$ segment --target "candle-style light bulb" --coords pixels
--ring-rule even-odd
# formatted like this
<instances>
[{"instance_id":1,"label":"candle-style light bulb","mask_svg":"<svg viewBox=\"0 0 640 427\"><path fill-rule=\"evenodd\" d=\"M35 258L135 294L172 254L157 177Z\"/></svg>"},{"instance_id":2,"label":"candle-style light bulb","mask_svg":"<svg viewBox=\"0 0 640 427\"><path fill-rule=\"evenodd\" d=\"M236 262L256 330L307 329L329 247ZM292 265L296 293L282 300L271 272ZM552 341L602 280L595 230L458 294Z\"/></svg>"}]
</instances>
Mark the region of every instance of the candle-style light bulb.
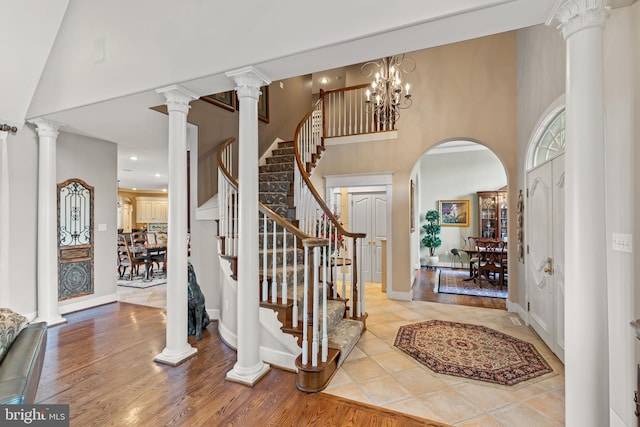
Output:
<instances>
[{"instance_id":1,"label":"candle-style light bulb","mask_svg":"<svg viewBox=\"0 0 640 427\"><path fill-rule=\"evenodd\" d=\"M405 88L405 96L409 96L409 91L410 87L409 83L406 83Z\"/></svg>"},{"instance_id":2,"label":"candle-style light bulb","mask_svg":"<svg viewBox=\"0 0 640 427\"><path fill-rule=\"evenodd\" d=\"M370 97L371 93L369 89L368 90L367 88L366 93L367 102L370 102Z\"/></svg>"}]
</instances>

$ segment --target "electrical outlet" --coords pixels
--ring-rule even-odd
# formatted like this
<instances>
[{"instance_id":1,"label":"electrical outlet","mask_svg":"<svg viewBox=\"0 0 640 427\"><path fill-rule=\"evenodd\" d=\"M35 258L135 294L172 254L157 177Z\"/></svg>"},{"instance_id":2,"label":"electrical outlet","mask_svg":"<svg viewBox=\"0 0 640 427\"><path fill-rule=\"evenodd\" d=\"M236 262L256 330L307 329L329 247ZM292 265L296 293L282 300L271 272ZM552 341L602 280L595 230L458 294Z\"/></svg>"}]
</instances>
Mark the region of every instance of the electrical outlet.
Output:
<instances>
[{"instance_id":1,"label":"electrical outlet","mask_svg":"<svg viewBox=\"0 0 640 427\"><path fill-rule=\"evenodd\" d=\"M612 238L612 250L616 251L628 253L632 253L632 234L627 234L613 233Z\"/></svg>"}]
</instances>

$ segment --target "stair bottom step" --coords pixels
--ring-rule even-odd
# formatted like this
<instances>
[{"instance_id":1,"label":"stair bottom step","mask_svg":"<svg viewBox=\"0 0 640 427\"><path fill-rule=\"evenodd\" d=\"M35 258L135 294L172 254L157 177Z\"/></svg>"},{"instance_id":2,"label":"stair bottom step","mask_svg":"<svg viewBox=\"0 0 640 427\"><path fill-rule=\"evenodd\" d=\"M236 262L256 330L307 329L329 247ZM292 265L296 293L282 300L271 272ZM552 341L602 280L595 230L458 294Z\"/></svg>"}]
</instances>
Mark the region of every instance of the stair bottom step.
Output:
<instances>
[{"instance_id":1,"label":"stair bottom step","mask_svg":"<svg viewBox=\"0 0 640 427\"><path fill-rule=\"evenodd\" d=\"M306 364L301 363L301 355L296 361L296 366L298 369L297 384L297 388L302 391L309 392L319 392L326 388L334 374L346 359L359 340L364 330L364 323L360 321L348 319L342 319L336 327L329 332L328 341L328 357L325 363L319 363L318 366L312 366L310 362Z\"/></svg>"},{"instance_id":2,"label":"stair bottom step","mask_svg":"<svg viewBox=\"0 0 640 427\"><path fill-rule=\"evenodd\" d=\"M339 355L339 350L330 348L329 347L328 352L327 362L315 367L311 366L312 363L302 364L300 355L296 361L296 365L298 369L298 373L296 383L297 388L301 391L308 392L319 392L325 389L328 385L331 379L338 369L337 362Z\"/></svg>"}]
</instances>

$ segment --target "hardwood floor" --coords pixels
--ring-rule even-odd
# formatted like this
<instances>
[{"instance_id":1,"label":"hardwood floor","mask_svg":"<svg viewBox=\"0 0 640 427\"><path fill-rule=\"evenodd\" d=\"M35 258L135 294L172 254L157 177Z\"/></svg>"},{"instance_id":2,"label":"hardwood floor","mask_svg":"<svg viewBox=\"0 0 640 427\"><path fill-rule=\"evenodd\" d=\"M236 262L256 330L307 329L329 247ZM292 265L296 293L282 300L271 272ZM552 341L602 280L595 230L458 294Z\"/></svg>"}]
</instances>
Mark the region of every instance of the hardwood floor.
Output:
<instances>
[{"instance_id":1,"label":"hardwood floor","mask_svg":"<svg viewBox=\"0 0 640 427\"><path fill-rule=\"evenodd\" d=\"M298 391L295 386L296 377L294 373L274 368L252 388L225 380L226 373L231 370L236 360L236 352L222 342L217 332L217 322L212 322L206 329L200 342L189 336L190 345L199 348L196 356L176 367L154 363L153 358L164 349L165 341L165 313L163 309L119 302L65 315L68 323L50 328L44 367L35 403L70 404L71 426L247 426L251 425L280 426L444 426L438 423L323 393L308 394Z\"/></svg>"},{"instance_id":2,"label":"hardwood floor","mask_svg":"<svg viewBox=\"0 0 640 427\"><path fill-rule=\"evenodd\" d=\"M436 273L436 269L420 269L416 276L413 288L413 301L426 301L479 307L501 309L506 310L506 300L501 298L481 297L440 293L434 292Z\"/></svg>"}]
</instances>

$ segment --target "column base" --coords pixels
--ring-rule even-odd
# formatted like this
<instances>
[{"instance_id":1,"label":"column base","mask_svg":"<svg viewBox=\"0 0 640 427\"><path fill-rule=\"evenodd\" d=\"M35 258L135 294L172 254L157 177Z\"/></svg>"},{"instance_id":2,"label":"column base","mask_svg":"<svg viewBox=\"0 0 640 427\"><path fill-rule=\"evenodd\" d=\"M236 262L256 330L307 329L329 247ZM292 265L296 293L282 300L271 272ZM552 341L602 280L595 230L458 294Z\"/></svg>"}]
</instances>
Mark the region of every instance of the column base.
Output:
<instances>
[{"instance_id":1,"label":"column base","mask_svg":"<svg viewBox=\"0 0 640 427\"><path fill-rule=\"evenodd\" d=\"M177 366L188 359L194 356L198 352L197 348L192 347L187 344L187 348L183 351L179 351L171 350L165 347L162 353L158 354L154 359L155 363L156 362L173 366Z\"/></svg>"},{"instance_id":2,"label":"column base","mask_svg":"<svg viewBox=\"0 0 640 427\"><path fill-rule=\"evenodd\" d=\"M257 365L257 369L253 369L249 372L248 370L244 369L238 368L236 364L232 370L227 373L226 379L229 381L235 382L246 385L251 386L255 385L258 381L270 371L270 365L261 362Z\"/></svg>"},{"instance_id":3,"label":"column base","mask_svg":"<svg viewBox=\"0 0 640 427\"><path fill-rule=\"evenodd\" d=\"M48 318L40 317L36 317L33 322L46 322L48 327L66 323L67 319L59 315L58 315Z\"/></svg>"}]
</instances>

